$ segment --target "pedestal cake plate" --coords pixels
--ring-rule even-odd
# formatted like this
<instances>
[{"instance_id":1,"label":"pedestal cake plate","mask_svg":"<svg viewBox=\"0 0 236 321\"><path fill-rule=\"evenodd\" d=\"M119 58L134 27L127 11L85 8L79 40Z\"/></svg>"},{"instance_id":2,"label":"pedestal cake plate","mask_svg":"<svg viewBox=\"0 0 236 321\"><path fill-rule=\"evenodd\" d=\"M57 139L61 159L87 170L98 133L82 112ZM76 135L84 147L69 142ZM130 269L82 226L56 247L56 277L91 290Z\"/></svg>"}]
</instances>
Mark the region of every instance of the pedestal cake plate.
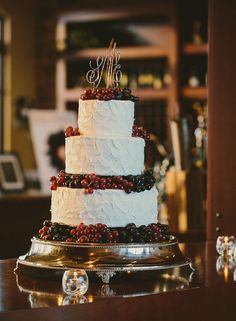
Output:
<instances>
[{"instance_id":1,"label":"pedestal cake plate","mask_svg":"<svg viewBox=\"0 0 236 321\"><path fill-rule=\"evenodd\" d=\"M173 270L177 268L186 269L190 272L194 270L190 259L184 257L179 248L178 241L172 236L170 240L165 242L141 244L133 243L99 244L91 243L85 244L51 241L45 241L33 238L30 250L27 254L19 257L17 261L16 271L34 275L35 276L61 276L65 270L72 269L83 269L89 272L95 272L101 279L103 283L109 283L110 279L118 272L132 272L158 270Z\"/></svg>"},{"instance_id":2,"label":"pedestal cake plate","mask_svg":"<svg viewBox=\"0 0 236 321\"><path fill-rule=\"evenodd\" d=\"M157 224L157 191L154 185L156 180L152 170L144 170L144 156L145 140L150 140L150 135L141 127L134 125L135 116L134 111L134 104L139 98L131 94L130 88L120 88L119 83L122 75L120 61L120 54L116 50L116 42L112 39L105 57L98 57L95 64L89 63L90 69L85 76L92 89L86 89L85 93L80 96L79 104L78 127L74 129L70 126L66 129L65 156L65 171L60 171L57 177L50 177L52 194L51 211L51 224L61 224L67 227L72 226L70 233L65 239L48 233L51 227L45 226L39 230L38 238L33 238L30 250L26 255L20 257L17 262L17 270L41 276L49 274L56 276L69 269L83 269L89 272L95 272L106 284L118 272L132 272L158 270L167 270L179 268L191 268L191 261L183 256L179 248L178 241L172 236L159 234L163 231ZM124 228L129 232L142 227L149 230L152 235L130 240L123 236ZM96 225L104 225L111 232L100 232L99 237L95 237ZM99 87L101 80L104 75L106 87ZM71 237L73 229L78 238ZM88 228L92 225L93 232ZM116 235L115 240L112 231Z\"/></svg>"},{"instance_id":3,"label":"pedestal cake plate","mask_svg":"<svg viewBox=\"0 0 236 321\"><path fill-rule=\"evenodd\" d=\"M91 282L85 296L71 295L67 295L64 293L60 282L55 282L54 280L42 279L36 279L21 273L16 275L16 281L19 291L27 295L32 308L47 307L58 305L62 305L82 303L93 302L104 298L117 297L127 298L153 294L158 294L163 292L178 291L189 289L192 285L193 282L190 275L179 275L178 271L171 275L163 271L159 273L156 271L149 271L147 274L146 272L123 274L119 275L109 284L101 284L101 282Z\"/></svg>"}]
</instances>

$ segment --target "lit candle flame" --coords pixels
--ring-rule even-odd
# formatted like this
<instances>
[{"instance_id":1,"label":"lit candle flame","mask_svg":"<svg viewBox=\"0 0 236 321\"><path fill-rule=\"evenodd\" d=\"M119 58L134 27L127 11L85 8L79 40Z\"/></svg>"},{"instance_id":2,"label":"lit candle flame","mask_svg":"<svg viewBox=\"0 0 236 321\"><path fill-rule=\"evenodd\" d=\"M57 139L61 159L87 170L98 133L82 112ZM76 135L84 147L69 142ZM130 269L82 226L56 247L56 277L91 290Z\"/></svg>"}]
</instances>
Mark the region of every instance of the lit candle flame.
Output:
<instances>
[{"instance_id":1,"label":"lit candle flame","mask_svg":"<svg viewBox=\"0 0 236 321\"><path fill-rule=\"evenodd\" d=\"M224 239L224 243L227 244L228 244L228 238L229 240L228 236L225 236Z\"/></svg>"},{"instance_id":2,"label":"lit candle flame","mask_svg":"<svg viewBox=\"0 0 236 321\"><path fill-rule=\"evenodd\" d=\"M224 281L227 282L228 282L229 272L228 265L226 262L226 266L225 264L223 275L224 273Z\"/></svg>"}]
</instances>

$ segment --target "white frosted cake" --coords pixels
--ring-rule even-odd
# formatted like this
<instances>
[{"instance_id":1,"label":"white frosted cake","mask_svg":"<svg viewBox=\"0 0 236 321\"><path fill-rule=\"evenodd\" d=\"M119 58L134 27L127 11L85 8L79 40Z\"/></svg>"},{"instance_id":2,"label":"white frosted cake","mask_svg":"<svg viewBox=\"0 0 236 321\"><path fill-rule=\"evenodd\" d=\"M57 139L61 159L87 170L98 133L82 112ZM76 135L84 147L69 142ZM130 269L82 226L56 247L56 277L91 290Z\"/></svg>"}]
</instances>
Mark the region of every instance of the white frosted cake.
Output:
<instances>
[{"instance_id":1,"label":"white frosted cake","mask_svg":"<svg viewBox=\"0 0 236 321\"><path fill-rule=\"evenodd\" d=\"M78 123L80 135L72 136L66 138L66 163L65 174L72 174L68 177L79 175L90 175L92 173L106 180L109 177L121 176L123 180L127 177L134 176L144 177L144 150L145 142L143 138L137 137L132 137L132 132L134 120L134 102L127 100L112 100L108 101L96 100L80 100L79 103ZM87 225L92 224L103 223L110 227L123 227L130 223L134 223L138 226L157 222L157 191L155 186L149 186L149 188L138 192L135 191L127 192L118 184L109 187L109 179L105 187L94 189L89 191L85 188L79 188L58 185L55 190L52 190L51 217L52 222L74 226L83 223Z\"/></svg>"},{"instance_id":2,"label":"white frosted cake","mask_svg":"<svg viewBox=\"0 0 236 321\"><path fill-rule=\"evenodd\" d=\"M158 222L157 217L157 191L152 169L145 169L144 162L144 156L145 140L150 140L150 135L141 127L134 125L134 108L138 97L134 96L129 88L120 88L119 84L122 76L120 60L120 55L116 50L116 42L112 39L107 54L102 57L98 57L95 62L90 61L86 79L92 88L86 90L80 97L78 115L78 128L68 127L65 132L65 169L59 172L58 177L52 176L50 180L52 193L51 208L51 220L43 222L43 227L39 230L38 237L43 240L61 241L81 243L146 243L170 240L169 227ZM103 81L107 88L99 87Z\"/></svg>"},{"instance_id":3,"label":"white frosted cake","mask_svg":"<svg viewBox=\"0 0 236 321\"><path fill-rule=\"evenodd\" d=\"M52 193L51 206L51 220L46 220L38 233L38 238L45 241L60 241L79 243L146 243L166 241L171 239L168 226L158 222L157 203L157 191L152 169L144 169L144 155L145 141L150 139L148 132L141 127L134 125L135 103L139 99L132 94L129 88L120 88L119 84L122 76L120 60L120 55L116 50L116 42L112 39L106 55L88 63L90 68L86 74L86 79L91 86L79 97L78 128L68 127L65 132L65 170L60 171L57 177L52 176L50 180ZM103 81L106 87L99 87Z\"/></svg>"}]
</instances>

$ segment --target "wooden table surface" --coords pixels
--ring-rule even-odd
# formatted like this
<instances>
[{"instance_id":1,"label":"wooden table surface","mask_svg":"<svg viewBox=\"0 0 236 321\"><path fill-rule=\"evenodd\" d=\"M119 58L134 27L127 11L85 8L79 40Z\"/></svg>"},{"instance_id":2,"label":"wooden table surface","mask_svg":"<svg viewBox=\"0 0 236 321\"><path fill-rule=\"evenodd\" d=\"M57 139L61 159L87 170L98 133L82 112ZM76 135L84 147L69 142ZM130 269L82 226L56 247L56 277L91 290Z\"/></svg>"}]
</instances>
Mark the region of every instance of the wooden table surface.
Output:
<instances>
[{"instance_id":1,"label":"wooden table surface","mask_svg":"<svg viewBox=\"0 0 236 321\"><path fill-rule=\"evenodd\" d=\"M234 268L230 262L223 267L220 263L213 243L193 243L191 244L181 244L181 249L185 255L191 258L196 271L190 279L190 272L175 271L175 275L169 276L154 272L141 272L134 274L121 274L111 280L110 285L103 285L99 279L90 276L90 285L85 297L74 301L63 293L60 280L36 279L23 275L14 274L15 259L0 260L0 320L34 320L52 321L67 320L71 321L78 320L136 320L166 320L202 320L236 320L235 304L236 300L236 283L233 279ZM216 270L217 258L219 271Z\"/></svg>"}]
</instances>

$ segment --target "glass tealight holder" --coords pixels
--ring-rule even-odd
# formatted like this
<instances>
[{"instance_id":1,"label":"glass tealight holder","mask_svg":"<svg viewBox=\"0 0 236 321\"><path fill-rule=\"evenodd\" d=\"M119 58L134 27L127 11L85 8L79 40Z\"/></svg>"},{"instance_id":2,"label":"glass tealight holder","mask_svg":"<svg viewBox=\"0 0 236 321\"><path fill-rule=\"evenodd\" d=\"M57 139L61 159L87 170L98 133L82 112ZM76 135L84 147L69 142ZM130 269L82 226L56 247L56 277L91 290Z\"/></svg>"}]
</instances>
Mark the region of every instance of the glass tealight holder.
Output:
<instances>
[{"instance_id":1,"label":"glass tealight holder","mask_svg":"<svg viewBox=\"0 0 236 321\"><path fill-rule=\"evenodd\" d=\"M74 269L72 270L66 270L63 275L62 282L62 287L64 292L68 295L77 295L82 296L87 292L89 284L89 282L87 274L85 270L78 269Z\"/></svg>"},{"instance_id":2,"label":"glass tealight holder","mask_svg":"<svg viewBox=\"0 0 236 321\"><path fill-rule=\"evenodd\" d=\"M229 274L231 275L234 272L235 268L235 262L233 258L234 257L220 256L219 256L216 261L216 270L218 275L222 275Z\"/></svg>"},{"instance_id":3,"label":"glass tealight holder","mask_svg":"<svg viewBox=\"0 0 236 321\"><path fill-rule=\"evenodd\" d=\"M82 304L87 303L88 301L86 297L85 296L81 296L73 294L74 295L68 295L64 297L63 302L62 304L65 305Z\"/></svg>"},{"instance_id":4,"label":"glass tealight holder","mask_svg":"<svg viewBox=\"0 0 236 321\"><path fill-rule=\"evenodd\" d=\"M234 254L235 244L236 246L236 241L234 236L220 236L217 238L216 245L216 249L218 254L221 255L226 256L230 256Z\"/></svg>"}]
</instances>

